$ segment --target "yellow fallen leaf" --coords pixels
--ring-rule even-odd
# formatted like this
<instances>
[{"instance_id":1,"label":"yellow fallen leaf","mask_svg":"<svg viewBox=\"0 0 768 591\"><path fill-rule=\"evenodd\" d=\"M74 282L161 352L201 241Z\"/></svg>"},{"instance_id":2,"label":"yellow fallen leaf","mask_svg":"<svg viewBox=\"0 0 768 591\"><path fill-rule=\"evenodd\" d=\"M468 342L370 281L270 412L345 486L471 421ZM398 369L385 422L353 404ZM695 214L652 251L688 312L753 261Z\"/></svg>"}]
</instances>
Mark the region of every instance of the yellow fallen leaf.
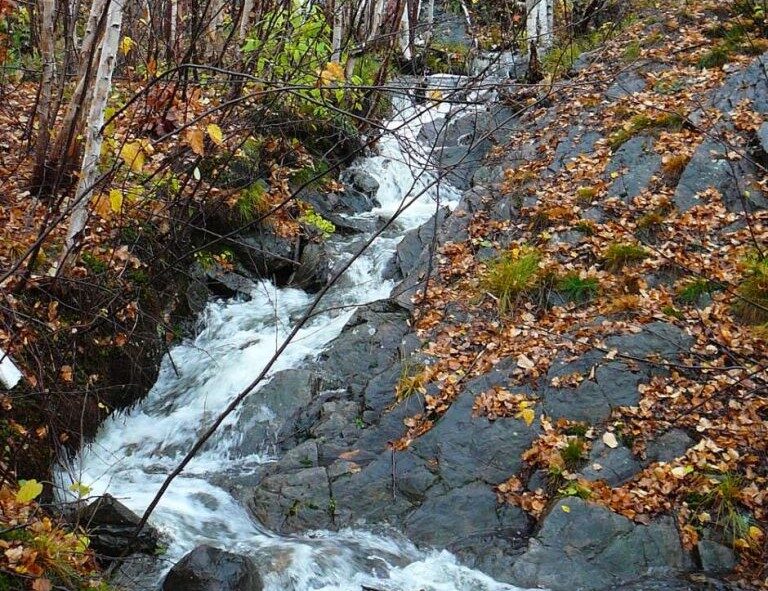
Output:
<instances>
[{"instance_id":1,"label":"yellow fallen leaf","mask_svg":"<svg viewBox=\"0 0 768 591\"><path fill-rule=\"evenodd\" d=\"M223 144L223 133L221 129L218 125L214 124L209 124L206 129L208 135L211 139L217 146Z\"/></svg>"},{"instance_id":2,"label":"yellow fallen leaf","mask_svg":"<svg viewBox=\"0 0 768 591\"><path fill-rule=\"evenodd\" d=\"M571 510L569 506L565 505L561 505L561 507L562 511L566 513L570 513Z\"/></svg>"},{"instance_id":3,"label":"yellow fallen leaf","mask_svg":"<svg viewBox=\"0 0 768 591\"><path fill-rule=\"evenodd\" d=\"M531 426L535 418L535 411L530 408L523 408L518 414L518 418L522 419L526 424L527 426Z\"/></svg>"},{"instance_id":4,"label":"yellow fallen leaf","mask_svg":"<svg viewBox=\"0 0 768 591\"><path fill-rule=\"evenodd\" d=\"M30 479L32 480L20 481L20 487L16 494L16 501L23 504L28 503L38 497L42 493L43 485L34 479Z\"/></svg>"},{"instance_id":5,"label":"yellow fallen leaf","mask_svg":"<svg viewBox=\"0 0 768 591\"><path fill-rule=\"evenodd\" d=\"M757 541L761 540L764 536L763 531L758 527L753 525L749 527L748 532L748 536L752 539Z\"/></svg>"},{"instance_id":6,"label":"yellow fallen leaf","mask_svg":"<svg viewBox=\"0 0 768 591\"><path fill-rule=\"evenodd\" d=\"M124 144L120 153L120 157L130 168L133 173L141 173L144 165L145 157L144 145L139 141L135 141Z\"/></svg>"},{"instance_id":7,"label":"yellow fallen leaf","mask_svg":"<svg viewBox=\"0 0 768 591\"><path fill-rule=\"evenodd\" d=\"M672 475L676 478L680 479L684 478L687 474L691 473L693 470L692 466L677 466L671 470Z\"/></svg>"}]
</instances>

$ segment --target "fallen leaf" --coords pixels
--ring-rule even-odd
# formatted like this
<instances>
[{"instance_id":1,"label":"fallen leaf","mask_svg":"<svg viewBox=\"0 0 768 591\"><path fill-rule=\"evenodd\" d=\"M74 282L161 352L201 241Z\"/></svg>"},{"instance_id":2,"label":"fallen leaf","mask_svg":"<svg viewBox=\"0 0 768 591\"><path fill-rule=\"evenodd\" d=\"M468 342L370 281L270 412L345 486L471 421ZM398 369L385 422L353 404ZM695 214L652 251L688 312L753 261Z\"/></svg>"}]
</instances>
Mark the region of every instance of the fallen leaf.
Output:
<instances>
[{"instance_id":1,"label":"fallen leaf","mask_svg":"<svg viewBox=\"0 0 768 591\"><path fill-rule=\"evenodd\" d=\"M205 152L204 147L204 142L205 134L201 129L194 127L186 130L185 137L187 143L196 155L203 156Z\"/></svg>"},{"instance_id":2,"label":"fallen leaf","mask_svg":"<svg viewBox=\"0 0 768 591\"><path fill-rule=\"evenodd\" d=\"M611 432L607 432L603 434L602 439L603 443L608 447L614 449L618 447L618 442L616 436Z\"/></svg>"}]
</instances>

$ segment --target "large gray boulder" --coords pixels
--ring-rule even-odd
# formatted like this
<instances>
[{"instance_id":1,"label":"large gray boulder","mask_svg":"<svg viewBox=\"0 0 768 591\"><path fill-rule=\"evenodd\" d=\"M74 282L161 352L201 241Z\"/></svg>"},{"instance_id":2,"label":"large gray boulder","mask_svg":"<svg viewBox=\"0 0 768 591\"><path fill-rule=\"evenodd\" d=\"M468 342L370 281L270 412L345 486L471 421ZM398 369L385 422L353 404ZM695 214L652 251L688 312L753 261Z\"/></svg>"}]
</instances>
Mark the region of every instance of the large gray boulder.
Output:
<instances>
[{"instance_id":1,"label":"large gray boulder","mask_svg":"<svg viewBox=\"0 0 768 591\"><path fill-rule=\"evenodd\" d=\"M654 138L642 135L630 139L616 150L610 162L606 168L606 172L610 178L615 178L609 189L609 197L617 197L629 202L637 196L650 185L652 179L661 170L661 157L654 149Z\"/></svg>"},{"instance_id":2,"label":"large gray boulder","mask_svg":"<svg viewBox=\"0 0 768 591\"><path fill-rule=\"evenodd\" d=\"M615 407L636 405L639 400L638 386L656 375L664 375L667 371L666 362L678 363L693 345L693 339L678 327L664 322L655 322L644 326L641 332L614 336L606 339L604 350L616 349L618 355L613 356L600 350L593 350L573 360L562 356L555 360L546 377L542 392L545 412L552 418L565 418L595 424L607 419ZM575 388L550 386L553 378L579 373L586 378Z\"/></svg>"},{"instance_id":3,"label":"large gray boulder","mask_svg":"<svg viewBox=\"0 0 768 591\"><path fill-rule=\"evenodd\" d=\"M262 591L263 587L262 579L252 561L248 558L206 545L200 545L182 558L169 572L163 582L162 591Z\"/></svg>"},{"instance_id":4,"label":"large gray boulder","mask_svg":"<svg viewBox=\"0 0 768 591\"><path fill-rule=\"evenodd\" d=\"M688 570L691 566L690 559L683 550L674 522L671 518L662 518L647 526L636 524L602 506L572 497L560 500L553 506L535 537L530 541L528 549L515 563L512 569L513 580L520 586L549 588L553 591L596 591L620 588L649 576L660 579Z\"/></svg>"}]
</instances>

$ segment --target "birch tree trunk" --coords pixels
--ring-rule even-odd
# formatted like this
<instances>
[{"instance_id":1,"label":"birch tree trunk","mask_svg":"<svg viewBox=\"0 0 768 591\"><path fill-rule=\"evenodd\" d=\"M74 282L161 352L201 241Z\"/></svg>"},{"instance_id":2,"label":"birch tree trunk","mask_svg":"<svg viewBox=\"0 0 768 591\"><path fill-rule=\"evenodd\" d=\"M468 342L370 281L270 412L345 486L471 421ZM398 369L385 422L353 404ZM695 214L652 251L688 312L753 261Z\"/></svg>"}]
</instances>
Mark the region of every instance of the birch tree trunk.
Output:
<instances>
[{"instance_id":1,"label":"birch tree trunk","mask_svg":"<svg viewBox=\"0 0 768 591\"><path fill-rule=\"evenodd\" d=\"M88 112L84 153L82 164L63 254L59 268L59 272L65 268L72 252L85 228L89 211L88 205L98 174L98 166L103 140L101 129L104 123L105 111L108 97L111 90L112 80L120 38L125 0L111 0L107 15L107 21L94 83L93 96Z\"/></svg>"},{"instance_id":2,"label":"birch tree trunk","mask_svg":"<svg viewBox=\"0 0 768 591\"><path fill-rule=\"evenodd\" d=\"M50 171L54 171L58 175L62 170L70 165L70 160L76 156L75 146L79 132L83 125L83 114L85 110L86 100L93 76L93 65L98 53L97 43L100 35L102 21L105 20L108 0L93 0L86 25L80 52L80 61L77 74L77 83L69 102L53 146L48 154L46 167ZM43 186L36 178L35 186Z\"/></svg>"},{"instance_id":3,"label":"birch tree trunk","mask_svg":"<svg viewBox=\"0 0 768 591\"><path fill-rule=\"evenodd\" d=\"M239 39L241 43L244 41L248 33L250 25L251 14L254 8L254 0L244 0L243 10L241 16L239 26Z\"/></svg>"},{"instance_id":4,"label":"birch tree trunk","mask_svg":"<svg viewBox=\"0 0 768 591\"><path fill-rule=\"evenodd\" d=\"M434 23L434 18L435 0L427 0L427 3L425 19L425 24L426 26L424 35L425 47L429 47L433 33Z\"/></svg>"},{"instance_id":5,"label":"birch tree trunk","mask_svg":"<svg viewBox=\"0 0 768 591\"><path fill-rule=\"evenodd\" d=\"M537 48L546 50L552 46L554 35L554 0L526 0L527 28L528 43L534 42Z\"/></svg>"},{"instance_id":6,"label":"birch tree trunk","mask_svg":"<svg viewBox=\"0 0 768 591\"><path fill-rule=\"evenodd\" d=\"M334 0L332 7L333 11L332 20L332 50L331 61L335 63L339 63L341 58L341 51L343 31L343 9L342 0Z\"/></svg>"},{"instance_id":7,"label":"birch tree trunk","mask_svg":"<svg viewBox=\"0 0 768 591\"><path fill-rule=\"evenodd\" d=\"M39 126L35 147L35 168L34 177L36 190L49 184L49 178L46 157L53 125L56 115L54 107L53 92L56 65L55 58L55 43L54 28L56 9L55 0L38 0L38 9L41 21L40 42L40 48L42 60L42 72L39 101L37 111Z\"/></svg>"},{"instance_id":8,"label":"birch tree trunk","mask_svg":"<svg viewBox=\"0 0 768 591\"><path fill-rule=\"evenodd\" d=\"M169 29L169 61L174 61L175 59L177 48L177 32L178 10L178 0L170 0Z\"/></svg>"}]
</instances>

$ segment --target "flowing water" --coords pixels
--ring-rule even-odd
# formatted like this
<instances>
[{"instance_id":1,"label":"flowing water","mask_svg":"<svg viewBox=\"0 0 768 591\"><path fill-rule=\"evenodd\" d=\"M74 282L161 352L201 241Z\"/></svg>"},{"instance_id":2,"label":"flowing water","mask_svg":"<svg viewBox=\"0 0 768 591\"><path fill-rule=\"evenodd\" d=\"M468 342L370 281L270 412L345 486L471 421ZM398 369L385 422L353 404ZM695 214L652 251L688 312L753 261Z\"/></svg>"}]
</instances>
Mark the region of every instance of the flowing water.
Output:
<instances>
[{"instance_id":1,"label":"flowing water","mask_svg":"<svg viewBox=\"0 0 768 591\"><path fill-rule=\"evenodd\" d=\"M260 372L314 297L298 289L278 288L266 280L256 284L250 300L211 301L201 316L199 334L172 349L151 392L136 408L111 418L103 425L94 443L82 452L73 465L59 471L63 491L70 480L90 486L94 495L109 492L139 514L145 509L167 475L219 411ZM232 426L238 421L236 411L208 445L172 484L149 521L168 537L167 566L197 545L205 543L253 557L263 574L267 590L360 590L363 586L384 590L481 590L514 589L459 564L447 551L422 551L394 531L351 529L338 532L313 532L302 537L281 536L266 530L251 519L242 505L217 484L234 472L242 475L276 459L269 447L242 459L231 452L240 440ZM448 102L422 105L403 95L393 100L396 113L387 124L389 132L379 140L376 153L353 164L371 174L381 184L376 197L381 207L362 215L384 220L398 214L397 220L352 266L321 303L326 312L316 315L303 327L271 371L294 368L323 350L340 332L358 305L388 297L395 283L383 279L384 270L404 233L428 221L439 205L454 206L460 197L457 189L438 181L425 164L430 147L419 134L425 125L439 125L453 107ZM359 237L334 242L339 260L350 256ZM454 78L434 77L429 82L442 87L457 84ZM265 420L270 420L270 410L264 407Z\"/></svg>"}]
</instances>

